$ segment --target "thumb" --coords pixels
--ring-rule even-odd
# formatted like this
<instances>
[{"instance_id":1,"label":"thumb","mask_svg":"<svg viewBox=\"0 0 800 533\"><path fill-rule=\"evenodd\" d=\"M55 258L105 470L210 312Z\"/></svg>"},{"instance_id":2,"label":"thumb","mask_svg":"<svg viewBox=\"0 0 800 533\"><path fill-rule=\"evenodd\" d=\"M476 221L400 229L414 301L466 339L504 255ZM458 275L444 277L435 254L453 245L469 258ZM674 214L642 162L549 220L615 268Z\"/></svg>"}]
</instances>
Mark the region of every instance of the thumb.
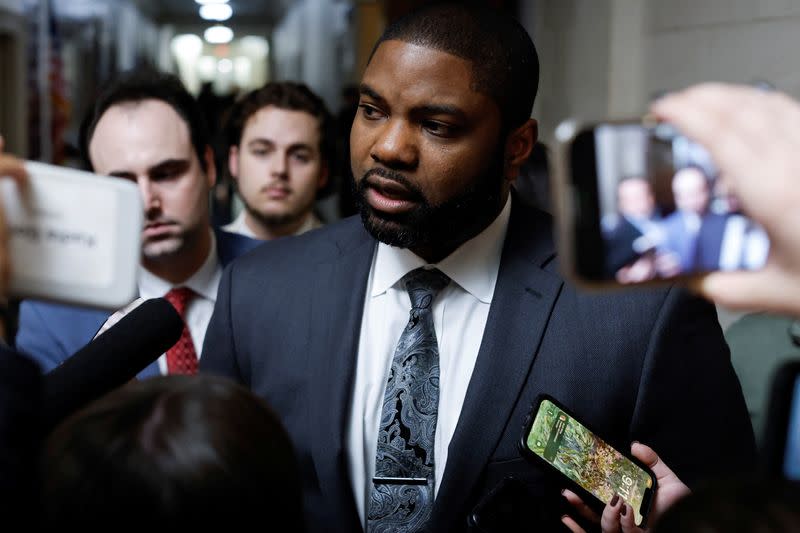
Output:
<instances>
[{"instance_id":1,"label":"thumb","mask_svg":"<svg viewBox=\"0 0 800 533\"><path fill-rule=\"evenodd\" d=\"M714 272L701 277L693 281L690 286L691 290L725 307L733 309L760 309L795 314L800 313L800 279L787 273L776 265L769 265L762 270L751 272Z\"/></svg>"},{"instance_id":2,"label":"thumb","mask_svg":"<svg viewBox=\"0 0 800 533\"><path fill-rule=\"evenodd\" d=\"M658 481L671 477L676 477L673 471L662 461L654 450L648 446L637 442L634 442L631 447L631 454L642 462L652 470Z\"/></svg>"}]
</instances>

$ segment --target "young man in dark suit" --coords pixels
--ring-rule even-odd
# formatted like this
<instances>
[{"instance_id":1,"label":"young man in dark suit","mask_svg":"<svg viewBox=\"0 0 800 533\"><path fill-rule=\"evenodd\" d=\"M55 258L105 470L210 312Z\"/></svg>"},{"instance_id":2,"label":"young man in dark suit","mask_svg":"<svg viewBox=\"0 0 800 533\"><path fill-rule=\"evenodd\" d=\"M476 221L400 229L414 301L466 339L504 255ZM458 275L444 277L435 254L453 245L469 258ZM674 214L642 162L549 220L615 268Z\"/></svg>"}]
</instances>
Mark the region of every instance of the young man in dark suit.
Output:
<instances>
[{"instance_id":1,"label":"young man in dark suit","mask_svg":"<svg viewBox=\"0 0 800 533\"><path fill-rule=\"evenodd\" d=\"M216 175L205 123L196 102L176 77L148 70L127 72L107 85L85 119L81 131L81 148L89 168L100 174L133 181L140 187L145 213L145 225L142 231L141 267L138 281L140 296L146 298L166 296L177 306L187 325L179 345L143 371L140 376L196 372L198 356L213 308L222 268L234 258L257 245L259 241L213 229L210 224L209 192L215 181ZM109 313L99 310L25 300L21 306L16 347L37 361L44 371L49 371L91 340L109 318Z\"/></svg>"},{"instance_id":2,"label":"young man in dark suit","mask_svg":"<svg viewBox=\"0 0 800 533\"><path fill-rule=\"evenodd\" d=\"M635 439L654 447L689 486L731 467L750 469L754 460L753 436L742 395L712 306L675 288L608 294L584 293L560 277L551 217L518 201L509 188L537 138L537 125L530 115L538 83L538 61L533 44L521 25L492 11L455 6L438 6L417 12L389 27L376 46L360 84L360 108L351 133L351 159L361 214L305 236L269 243L226 269L205 344L200 370L232 376L266 399L280 414L296 445L304 483L308 531L465 531L474 524L473 510L509 475L523 482L525 506L506 509L508 521L546 532L560 527L565 503L560 494L563 483L521 457L518 447L523 425L536 395L548 392L622 450Z\"/></svg>"}]
</instances>

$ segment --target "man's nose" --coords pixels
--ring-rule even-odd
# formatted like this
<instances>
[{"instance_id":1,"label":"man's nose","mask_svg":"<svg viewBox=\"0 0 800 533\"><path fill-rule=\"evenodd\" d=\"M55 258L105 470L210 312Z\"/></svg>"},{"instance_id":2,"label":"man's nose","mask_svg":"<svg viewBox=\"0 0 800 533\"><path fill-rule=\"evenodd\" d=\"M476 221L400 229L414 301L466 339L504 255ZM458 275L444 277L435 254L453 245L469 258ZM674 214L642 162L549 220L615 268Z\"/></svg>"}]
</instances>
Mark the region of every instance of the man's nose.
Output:
<instances>
[{"instance_id":1,"label":"man's nose","mask_svg":"<svg viewBox=\"0 0 800 533\"><path fill-rule=\"evenodd\" d=\"M146 178L137 178L137 184L139 188L143 203L145 213L150 213L154 211L159 211L161 208L161 200L158 188L152 181Z\"/></svg>"},{"instance_id":2,"label":"man's nose","mask_svg":"<svg viewBox=\"0 0 800 533\"><path fill-rule=\"evenodd\" d=\"M272 176L281 179L285 179L288 175L288 154L283 152L275 152L270 161L271 168L270 169Z\"/></svg>"},{"instance_id":3,"label":"man's nose","mask_svg":"<svg viewBox=\"0 0 800 533\"><path fill-rule=\"evenodd\" d=\"M410 170L416 167L418 163L418 148L416 144L416 138L412 126L403 120L388 120L378 133L370 153L373 160L390 168Z\"/></svg>"}]
</instances>

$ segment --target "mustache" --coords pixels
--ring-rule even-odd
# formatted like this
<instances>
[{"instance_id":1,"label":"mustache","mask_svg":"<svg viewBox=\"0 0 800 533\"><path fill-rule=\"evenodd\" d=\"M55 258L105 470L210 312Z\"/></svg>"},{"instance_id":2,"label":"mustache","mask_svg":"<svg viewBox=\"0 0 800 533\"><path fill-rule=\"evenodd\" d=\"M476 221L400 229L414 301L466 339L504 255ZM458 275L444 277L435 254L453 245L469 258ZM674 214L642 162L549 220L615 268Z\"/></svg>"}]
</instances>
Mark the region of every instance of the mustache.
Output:
<instances>
[{"instance_id":1,"label":"mustache","mask_svg":"<svg viewBox=\"0 0 800 533\"><path fill-rule=\"evenodd\" d=\"M175 223L174 220L158 216L149 216L146 214L144 222L145 222L144 226L147 227L155 225L166 225Z\"/></svg>"},{"instance_id":2,"label":"mustache","mask_svg":"<svg viewBox=\"0 0 800 533\"><path fill-rule=\"evenodd\" d=\"M375 167L368 170L363 174L359 189L363 190L370 186L369 179L372 176L376 176L393 181L399 184L411 194L413 200L426 200L421 190L406 177L401 173L381 167Z\"/></svg>"}]
</instances>

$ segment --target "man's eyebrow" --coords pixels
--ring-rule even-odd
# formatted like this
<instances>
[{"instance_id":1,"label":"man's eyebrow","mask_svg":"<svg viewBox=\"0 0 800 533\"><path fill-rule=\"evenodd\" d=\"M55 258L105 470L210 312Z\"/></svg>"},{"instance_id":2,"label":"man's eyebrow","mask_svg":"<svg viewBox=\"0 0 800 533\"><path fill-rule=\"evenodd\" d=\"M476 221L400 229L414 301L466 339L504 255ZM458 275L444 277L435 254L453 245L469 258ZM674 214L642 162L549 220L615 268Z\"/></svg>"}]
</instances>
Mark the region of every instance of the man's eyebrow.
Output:
<instances>
[{"instance_id":1,"label":"man's eyebrow","mask_svg":"<svg viewBox=\"0 0 800 533\"><path fill-rule=\"evenodd\" d=\"M272 145L275 143L271 139L263 137L258 137L252 139L248 141L247 146L266 144L268 145Z\"/></svg>"},{"instance_id":2,"label":"man's eyebrow","mask_svg":"<svg viewBox=\"0 0 800 533\"><path fill-rule=\"evenodd\" d=\"M151 173L158 171L170 170L174 170L179 171L189 167L191 162L187 159L167 159L159 163L148 169L148 172Z\"/></svg>"},{"instance_id":3,"label":"man's eyebrow","mask_svg":"<svg viewBox=\"0 0 800 533\"><path fill-rule=\"evenodd\" d=\"M273 146L277 143L267 138L260 137L249 140L246 146L251 147L255 145L264 145ZM302 149L309 150L313 150L313 146L311 144L300 142L290 144L287 148L287 151L298 150Z\"/></svg>"},{"instance_id":4,"label":"man's eyebrow","mask_svg":"<svg viewBox=\"0 0 800 533\"><path fill-rule=\"evenodd\" d=\"M362 83L359 87L359 92L363 95L365 95L379 102L385 102L385 99L375 90L367 84Z\"/></svg>"},{"instance_id":5,"label":"man's eyebrow","mask_svg":"<svg viewBox=\"0 0 800 533\"><path fill-rule=\"evenodd\" d=\"M300 142L301 143L294 143L290 145L287 149L287 151L291 151L306 150L313 151L313 146L309 144Z\"/></svg>"},{"instance_id":6,"label":"man's eyebrow","mask_svg":"<svg viewBox=\"0 0 800 533\"><path fill-rule=\"evenodd\" d=\"M108 175L108 176L120 178L131 178L131 177L135 178L134 173L127 171L122 170L118 170L116 171L112 171L106 174Z\"/></svg>"},{"instance_id":7,"label":"man's eyebrow","mask_svg":"<svg viewBox=\"0 0 800 533\"><path fill-rule=\"evenodd\" d=\"M467 116L463 110L456 106L444 104L425 104L414 108L414 113L424 116L439 115L449 115L460 120L466 120Z\"/></svg>"}]
</instances>

